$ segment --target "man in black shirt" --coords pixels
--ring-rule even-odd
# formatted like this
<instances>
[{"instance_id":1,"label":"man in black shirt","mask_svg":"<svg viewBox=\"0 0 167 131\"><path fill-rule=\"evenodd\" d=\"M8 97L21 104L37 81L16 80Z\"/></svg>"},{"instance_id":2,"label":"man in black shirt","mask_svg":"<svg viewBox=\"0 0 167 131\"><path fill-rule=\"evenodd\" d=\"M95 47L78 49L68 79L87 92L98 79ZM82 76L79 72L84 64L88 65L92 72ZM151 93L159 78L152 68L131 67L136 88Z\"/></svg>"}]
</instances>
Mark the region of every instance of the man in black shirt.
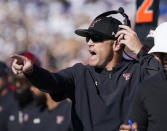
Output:
<instances>
[{"instance_id":1,"label":"man in black shirt","mask_svg":"<svg viewBox=\"0 0 167 131\"><path fill-rule=\"evenodd\" d=\"M142 45L139 40L135 32L129 27L124 25L118 20L112 17L98 17L91 23L89 28L85 30L76 30L76 34L86 37L89 53L89 65L77 64L72 67L68 68L56 73L51 73L44 69L32 64L29 60L24 57L17 55L13 55L12 57L14 60L12 64L12 69L15 74L24 73L29 80L38 88L43 91L50 93L52 97L55 101L60 101L66 98L70 98L72 102L72 123L74 131L114 131L118 130L120 125L123 121L126 115L124 114L129 110L127 108L131 101L132 96L137 84L142 80L146 78L150 73L148 70L150 69L155 72L159 70L159 62L151 55L146 55L142 54ZM125 60L122 56L124 48L123 44L130 48L135 54L138 54L138 60ZM123 30L118 31L121 27Z\"/></svg>"},{"instance_id":2,"label":"man in black shirt","mask_svg":"<svg viewBox=\"0 0 167 131\"><path fill-rule=\"evenodd\" d=\"M138 131L164 131L166 130L167 120L167 112L166 114L167 108L166 102L167 98L167 48L166 44L167 38L166 36L167 32L167 22L160 24L156 29L154 33L154 44L153 48L149 51L149 53L153 53L160 62L162 65L161 71L152 76L147 80L142 82L136 92L134 101L132 105L132 108L129 113L128 118L134 122L136 122L138 126ZM122 125L120 128L121 131L129 130L130 131L132 127L128 125ZM136 124L132 126L136 128L135 126Z\"/></svg>"},{"instance_id":3,"label":"man in black shirt","mask_svg":"<svg viewBox=\"0 0 167 131\"><path fill-rule=\"evenodd\" d=\"M0 130L3 131L7 131L7 126L8 118L11 112L13 105L13 94L10 90L9 88L10 84L9 79L9 69L7 65L3 62L0 61Z\"/></svg>"},{"instance_id":4,"label":"man in black shirt","mask_svg":"<svg viewBox=\"0 0 167 131\"><path fill-rule=\"evenodd\" d=\"M34 112L36 111L37 106L34 106L34 100L33 95L30 89L31 85L31 84L26 78L23 74L18 75L20 76L14 76L12 77L12 81L15 87L15 89L13 95L13 103L12 110L9 117L8 118L8 123L7 125L8 131L22 131L26 129L25 124L30 120L35 118L33 117L37 117L36 116ZM32 53L25 51L23 52L20 53L20 54L31 60L34 63L39 65L38 60Z\"/></svg>"},{"instance_id":5,"label":"man in black shirt","mask_svg":"<svg viewBox=\"0 0 167 131\"><path fill-rule=\"evenodd\" d=\"M34 95L35 101L37 102L35 102L38 106L39 108L39 104L41 105L39 109L32 113L37 117L30 118L28 122L25 123L25 130L23 131L54 131L52 130L59 131L70 131L71 112L71 102L65 100L61 102L56 102L52 99L48 93L41 92L38 88L36 88L33 86L31 86L31 89ZM42 105L46 107L42 109ZM42 100L45 98L47 100ZM38 119L38 123L37 121Z\"/></svg>"}]
</instances>

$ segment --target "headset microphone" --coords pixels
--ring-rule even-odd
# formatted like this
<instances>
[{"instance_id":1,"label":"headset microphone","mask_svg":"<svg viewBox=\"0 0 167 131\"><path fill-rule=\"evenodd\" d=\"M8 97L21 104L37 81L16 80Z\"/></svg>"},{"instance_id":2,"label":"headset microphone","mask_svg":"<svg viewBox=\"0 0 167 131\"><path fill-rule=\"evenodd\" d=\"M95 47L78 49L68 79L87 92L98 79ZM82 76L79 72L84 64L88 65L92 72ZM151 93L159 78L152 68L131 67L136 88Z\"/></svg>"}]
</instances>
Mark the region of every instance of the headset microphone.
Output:
<instances>
[{"instance_id":1,"label":"headset microphone","mask_svg":"<svg viewBox=\"0 0 167 131\"><path fill-rule=\"evenodd\" d=\"M125 17L124 22L124 24L130 27L131 27L131 23L128 16L124 13L124 10L121 6L118 10L120 14L122 14L123 17Z\"/></svg>"}]
</instances>

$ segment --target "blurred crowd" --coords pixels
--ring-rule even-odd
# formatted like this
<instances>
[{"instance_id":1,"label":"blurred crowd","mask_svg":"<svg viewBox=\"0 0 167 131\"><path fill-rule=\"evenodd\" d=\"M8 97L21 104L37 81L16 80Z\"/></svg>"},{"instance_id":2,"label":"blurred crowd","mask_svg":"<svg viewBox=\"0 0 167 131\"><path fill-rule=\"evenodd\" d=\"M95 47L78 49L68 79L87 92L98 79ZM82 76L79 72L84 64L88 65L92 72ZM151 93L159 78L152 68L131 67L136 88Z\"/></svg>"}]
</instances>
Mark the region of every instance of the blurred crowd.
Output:
<instances>
[{"instance_id":1,"label":"blurred crowd","mask_svg":"<svg viewBox=\"0 0 167 131\"><path fill-rule=\"evenodd\" d=\"M74 31L78 26L83 27L87 27L91 20L98 14L105 11L113 9L117 9L121 5L126 7L135 3L129 0L92 0L80 0L79 2L75 0L12 0L1 0L0 3L0 60L6 61L12 53L17 52L23 50L29 50L38 56L42 63L43 67L61 69L78 61L82 61L86 62L87 58L85 54L85 45L81 39L82 38L76 38Z\"/></svg>"},{"instance_id":2,"label":"blurred crowd","mask_svg":"<svg viewBox=\"0 0 167 131\"><path fill-rule=\"evenodd\" d=\"M24 50L29 50L39 57L41 61L43 67L48 68L53 68L57 70L70 66L77 62L87 62L87 57L85 54L87 53L86 46L81 38L75 37L74 30L79 27L81 28L88 27L88 23L96 16L101 13L105 11L117 9L121 6L124 7L125 11L129 16L132 22L132 27L134 24L135 13L136 5L135 7L136 1L134 0L82 0L78 1L76 0L0 0L0 60L7 61L10 55L16 52ZM160 19L161 23L167 14L167 5L165 0L160 0L160 12L162 19Z\"/></svg>"}]
</instances>

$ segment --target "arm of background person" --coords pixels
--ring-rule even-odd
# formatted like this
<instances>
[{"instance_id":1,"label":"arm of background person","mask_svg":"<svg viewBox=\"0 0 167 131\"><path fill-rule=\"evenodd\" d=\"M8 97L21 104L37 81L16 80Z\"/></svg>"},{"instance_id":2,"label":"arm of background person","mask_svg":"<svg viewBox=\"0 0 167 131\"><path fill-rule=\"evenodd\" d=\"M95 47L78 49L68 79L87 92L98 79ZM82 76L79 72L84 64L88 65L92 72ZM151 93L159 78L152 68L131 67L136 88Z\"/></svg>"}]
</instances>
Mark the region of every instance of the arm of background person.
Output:
<instances>
[{"instance_id":1,"label":"arm of background person","mask_svg":"<svg viewBox=\"0 0 167 131\"><path fill-rule=\"evenodd\" d=\"M147 111L144 103L145 97L144 93L142 92L144 91L143 88L144 90L143 84L140 84L135 92L134 96L133 101L129 109L129 111L126 119L124 123L127 123L129 119L130 120L133 122L136 122L138 126L138 131L146 131L147 129L148 120L147 115Z\"/></svg>"}]
</instances>

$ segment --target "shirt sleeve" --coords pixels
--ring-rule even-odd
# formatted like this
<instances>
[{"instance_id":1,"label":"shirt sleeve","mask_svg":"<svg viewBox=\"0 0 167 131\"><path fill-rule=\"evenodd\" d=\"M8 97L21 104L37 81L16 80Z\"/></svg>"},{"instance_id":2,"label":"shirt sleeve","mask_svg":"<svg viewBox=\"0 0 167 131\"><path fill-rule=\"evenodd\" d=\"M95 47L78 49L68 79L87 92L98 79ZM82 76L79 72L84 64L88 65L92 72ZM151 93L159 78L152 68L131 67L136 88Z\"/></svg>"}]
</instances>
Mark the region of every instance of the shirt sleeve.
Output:
<instances>
[{"instance_id":1,"label":"shirt sleeve","mask_svg":"<svg viewBox=\"0 0 167 131\"><path fill-rule=\"evenodd\" d=\"M148 54L149 50L149 49L144 46L143 46L137 55L138 60L139 59L143 57L144 55Z\"/></svg>"},{"instance_id":2,"label":"shirt sleeve","mask_svg":"<svg viewBox=\"0 0 167 131\"><path fill-rule=\"evenodd\" d=\"M144 57L140 57L139 62L141 69L141 80L144 80L148 78L153 75L159 71L163 69L162 66L162 64L156 59L155 59L153 55L149 54L146 55L142 56Z\"/></svg>"},{"instance_id":3,"label":"shirt sleeve","mask_svg":"<svg viewBox=\"0 0 167 131\"><path fill-rule=\"evenodd\" d=\"M156 60L152 54L148 54L149 49L143 46L137 55L138 60L137 61L139 62L141 69L141 80L146 79L147 77L156 73L160 70L162 69L162 67L161 63L157 60Z\"/></svg>"},{"instance_id":4,"label":"shirt sleeve","mask_svg":"<svg viewBox=\"0 0 167 131\"><path fill-rule=\"evenodd\" d=\"M31 83L42 91L49 93L50 93L51 97L56 101L59 101L64 99L68 97L71 98L71 96L74 90L74 71L73 67L68 68L56 73L52 73L42 68L35 65L33 65L33 73L32 71L31 75L26 75L26 76Z\"/></svg>"},{"instance_id":5,"label":"shirt sleeve","mask_svg":"<svg viewBox=\"0 0 167 131\"><path fill-rule=\"evenodd\" d=\"M135 94L134 100L131 105L130 109L128 113L128 120L125 121L131 120L133 122L137 122L138 126L138 131L146 131L147 129L147 121L148 123L147 116L147 111L144 104L144 96L142 95L143 93L142 94L143 89L142 91L142 86L141 84L138 88L138 89Z\"/></svg>"}]
</instances>

